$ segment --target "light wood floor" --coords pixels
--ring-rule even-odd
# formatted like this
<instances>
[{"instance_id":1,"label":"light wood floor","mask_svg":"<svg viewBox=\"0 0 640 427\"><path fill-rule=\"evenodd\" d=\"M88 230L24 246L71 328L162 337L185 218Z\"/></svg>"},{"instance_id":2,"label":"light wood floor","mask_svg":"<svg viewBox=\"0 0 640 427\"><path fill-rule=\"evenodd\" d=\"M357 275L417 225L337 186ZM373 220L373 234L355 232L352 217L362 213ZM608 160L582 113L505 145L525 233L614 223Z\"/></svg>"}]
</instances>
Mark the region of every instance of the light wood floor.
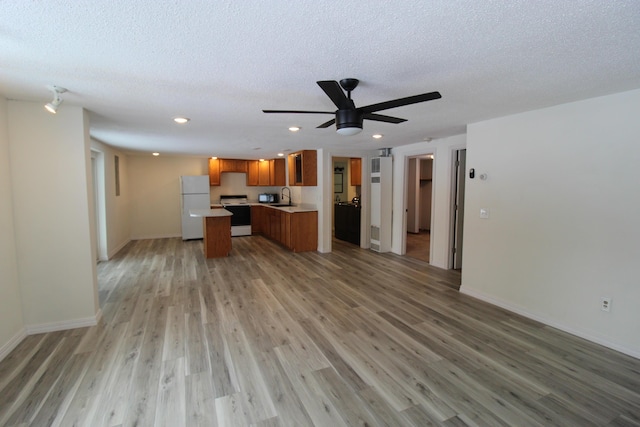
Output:
<instances>
[{"instance_id":1,"label":"light wood floor","mask_svg":"<svg viewBox=\"0 0 640 427\"><path fill-rule=\"evenodd\" d=\"M418 233L406 233L406 248L405 255L414 258L427 262L430 262L430 231L422 230Z\"/></svg>"},{"instance_id":2,"label":"light wood floor","mask_svg":"<svg viewBox=\"0 0 640 427\"><path fill-rule=\"evenodd\" d=\"M335 241L332 254L307 253L293 254L260 237L234 238L231 257L205 261L201 242L166 239L134 241L111 261L99 264L100 297L104 315L101 323L94 327L27 337L0 365L0 425L5 426L261 426L545 426L640 426L640 360L628 357L465 296L451 288L460 283L459 273L441 270L412 258L376 253Z\"/></svg>"}]
</instances>

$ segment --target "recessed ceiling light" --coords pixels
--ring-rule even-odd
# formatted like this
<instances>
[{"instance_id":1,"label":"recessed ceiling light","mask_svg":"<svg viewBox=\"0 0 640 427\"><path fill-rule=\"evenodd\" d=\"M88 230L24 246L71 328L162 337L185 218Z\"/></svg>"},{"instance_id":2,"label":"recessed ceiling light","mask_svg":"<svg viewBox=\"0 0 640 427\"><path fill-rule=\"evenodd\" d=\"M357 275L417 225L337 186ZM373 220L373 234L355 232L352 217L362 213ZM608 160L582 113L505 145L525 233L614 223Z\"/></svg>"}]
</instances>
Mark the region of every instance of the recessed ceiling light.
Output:
<instances>
[{"instance_id":1,"label":"recessed ceiling light","mask_svg":"<svg viewBox=\"0 0 640 427\"><path fill-rule=\"evenodd\" d=\"M176 117L173 119L175 123L181 124L185 124L189 122L190 120L190 118L184 117Z\"/></svg>"},{"instance_id":2,"label":"recessed ceiling light","mask_svg":"<svg viewBox=\"0 0 640 427\"><path fill-rule=\"evenodd\" d=\"M295 126L291 126L293 127L289 127L289 130L292 132L296 132L300 130L302 128Z\"/></svg>"},{"instance_id":3,"label":"recessed ceiling light","mask_svg":"<svg viewBox=\"0 0 640 427\"><path fill-rule=\"evenodd\" d=\"M211 159L214 160L218 159L218 157L214 156L212 156Z\"/></svg>"},{"instance_id":4,"label":"recessed ceiling light","mask_svg":"<svg viewBox=\"0 0 640 427\"><path fill-rule=\"evenodd\" d=\"M264 159L259 159L260 162L264 162L266 160Z\"/></svg>"},{"instance_id":5,"label":"recessed ceiling light","mask_svg":"<svg viewBox=\"0 0 640 427\"><path fill-rule=\"evenodd\" d=\"M277 156L282 157L284 156L284 153L277 153Z\"/></svg>"},{"instance_id":6,"label":"recessed ceiling light","mask_svg":"<svg viewBox=\"0 0 640 427\"><path fill-rule=\"evenodd\" d=\"M151 154L154 156L158 156L161 154L157 152L155 152Z\"/></svg>"},{"instance_id":7,"label":"recessed ceiling light","mask_svg":"<svg viewBox=\"0 0 640 427\"><path fill-rule=\"evenodd\" d=\"M380 139L384 136L381 134L375 134L371 136L375 139Z\"/></svg>"}]
</instances>

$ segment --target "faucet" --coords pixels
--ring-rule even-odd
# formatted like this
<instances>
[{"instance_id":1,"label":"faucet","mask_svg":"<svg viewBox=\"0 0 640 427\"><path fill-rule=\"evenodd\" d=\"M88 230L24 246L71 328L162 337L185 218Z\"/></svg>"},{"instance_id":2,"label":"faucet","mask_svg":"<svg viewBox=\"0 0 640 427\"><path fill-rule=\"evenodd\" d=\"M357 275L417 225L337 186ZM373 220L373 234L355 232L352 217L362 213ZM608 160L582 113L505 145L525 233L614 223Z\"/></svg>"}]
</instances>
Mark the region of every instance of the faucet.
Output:
<instances>
[{"instance_id":1,"label":"faucet","mask_svg":"<svg viewBox=\"0 0 640 427\"><path fill-rule=\"evenodd\" d=\"M283 187L281 191L281 200L283 201L285 194L284 195L284 190L288 190L287 191L288 204L291 205L291 190L287 187Z\"/></svg>"}]
</instances>

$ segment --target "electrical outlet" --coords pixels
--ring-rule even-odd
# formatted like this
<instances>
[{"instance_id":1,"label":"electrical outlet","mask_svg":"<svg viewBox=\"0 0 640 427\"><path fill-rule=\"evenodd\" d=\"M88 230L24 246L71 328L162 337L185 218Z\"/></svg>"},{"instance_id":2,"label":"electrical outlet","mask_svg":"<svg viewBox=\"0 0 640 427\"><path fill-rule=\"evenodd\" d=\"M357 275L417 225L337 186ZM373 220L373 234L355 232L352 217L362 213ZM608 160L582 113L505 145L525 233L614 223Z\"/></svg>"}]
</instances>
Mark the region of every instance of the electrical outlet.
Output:
<instances>
[{"instance_id":1,"label":"electrical outlet","mask_svg":"<svg viewBox=\"0 0 640 427\"><path fill-rule=\"evenodd\" d=\"M610 310L612 301L611 298L606 297L602 297L601 300L601 309L602 311L609 312Z\"/></svg>"}]
</instances>

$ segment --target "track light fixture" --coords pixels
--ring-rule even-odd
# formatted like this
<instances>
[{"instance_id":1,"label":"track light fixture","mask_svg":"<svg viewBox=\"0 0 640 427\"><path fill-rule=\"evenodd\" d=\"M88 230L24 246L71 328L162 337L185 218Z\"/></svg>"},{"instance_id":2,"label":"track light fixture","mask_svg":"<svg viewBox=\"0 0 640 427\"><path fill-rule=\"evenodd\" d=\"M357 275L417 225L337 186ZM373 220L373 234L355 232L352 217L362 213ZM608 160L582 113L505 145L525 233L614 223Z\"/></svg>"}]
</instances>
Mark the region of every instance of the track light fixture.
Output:
<instances>
[{"instance_id":1,"label":"track light fixture","mask_svg":"<svg viewBox=\"0 0 640 427\"><path fill-rule=\"evenodd\" d=\"M59 94L66 92L67 89L60 87L56 86L52 86L48 88L53 92L53 98L52 102L46 104L44 107L47 111L55 115L59 106L63 101Z\"/></svg>"}]
</instances>

